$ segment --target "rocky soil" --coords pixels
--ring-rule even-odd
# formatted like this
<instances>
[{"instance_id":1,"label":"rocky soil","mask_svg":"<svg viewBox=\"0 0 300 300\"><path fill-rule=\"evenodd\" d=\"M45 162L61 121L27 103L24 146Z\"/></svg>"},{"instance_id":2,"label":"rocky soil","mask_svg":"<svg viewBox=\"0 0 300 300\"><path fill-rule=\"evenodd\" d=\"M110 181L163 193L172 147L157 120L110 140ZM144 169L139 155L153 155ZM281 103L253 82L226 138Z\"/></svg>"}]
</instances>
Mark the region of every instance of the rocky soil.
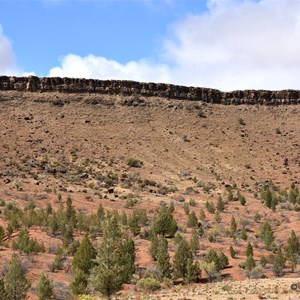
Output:
<instances>
[{"instance_id":1,"label":"rocky soil","mask_svg":"<svg viewBox=\"0 0 300 300\"><path fill-rule=\"evenodd\" d=\"M268 219L273 226L277 244L284 245L292 229L300 236L300 224L299 211L285 203L280 203L274 213L261 202L259 188L269 179L282 188L290 189L291 183L300 184L300 105L269 106L263 105L226 105L153 96L117 94L86 93L34 92L9 90L0 92L0 199L23 208L32 200L39 209L50 203L56 210L59 206L58 193L64 200L71 195L76 211L86 214L95 213L100 203L107 209L132 214L133 208L126 206L126 197L132 193L137 200L134 209L145 209L151 217L164 202L168 205L173 201L175 205L175 218L182 228L182 235L189 239L192 230L186 226L187 217L183 205L193 199L196 205L189 208L199 217L199 210L204 208L209 228L215 228L218 233L217 240L209 243L207 235L200 239L200 250L198 254L200 259L211 248L224 252L229 258L229 267L221 272L224 278L222 282L208 284L203 273L203 282L184 288L177 286L153 294L137 291L134 283L122 291L124 299L130 297L149 299L299 299L300 295L290 289L291 283L300 281L299 265L293 274L288 266L284 272L284 278L275 279L269 263L263 271L268 279L254 280L247 279L246 272L238 266L246 257L245 252L247 242L239 238L235 243L224 232L230 225L231 216L235 216L241 230L243 224L247 224L249 239L254 246L254 258L258 262L261 255L271 255L257 235L262 222ZM34 283L29 294L30 299L36 299L34 291L35 283L43 270L55 281L55 291L67 290L72 276L70 265L72 257L68 257L63 270L50 273L48 265L55 258L52 249L62 244L61 238L51 236L40 228L34 226L30 228L30 235L44 243L47 252L30 257L21 253L22 260L28 267L27 277ZM216 222L215 215L207 212L205 205L207 200L217 202L218 195L226 199L228 186L236 186L246 198L246 205L242 206L238 201L227 202L225 211L221 213L221 222ZM148 252L150 242L135 236L137 251L137 265L139 269L149 268L154 264ZM6 239L0 250L0 265L2 269L12 253L11 245L18 235L15 231L10 239ZM138 169L127 164L129 158L139 159L143 163ZM112 186L107 185L107 178L115 173L118 179ZM237 257L233 260L228 253L230 244L237 250ZM7 228L8 222L0 213L0 225ZM262 217L261 222L254 222L254 216L258 211ZM175 246L170 244L170 256L174 256ZM155 185L144 185L145 180L155 181ZM76 233L75 238L81 239L80 233ZM97 246L97 239L93 241Z\"/></svg>"}]
</instances>

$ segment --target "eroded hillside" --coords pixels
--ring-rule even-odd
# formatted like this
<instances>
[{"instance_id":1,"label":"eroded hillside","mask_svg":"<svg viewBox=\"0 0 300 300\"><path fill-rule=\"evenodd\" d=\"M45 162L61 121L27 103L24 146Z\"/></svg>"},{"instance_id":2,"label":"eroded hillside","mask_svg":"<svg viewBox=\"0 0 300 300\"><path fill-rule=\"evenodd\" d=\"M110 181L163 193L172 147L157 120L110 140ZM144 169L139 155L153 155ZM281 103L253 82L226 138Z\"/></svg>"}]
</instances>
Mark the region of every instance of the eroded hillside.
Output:
<instances>
[{"instance_id":1,"label":"eroded hillside","mask_svg":"<svg viewBox=\"0 0 300 300\"><path fill-rule=\"evenodd\" d=\"M149 220L139 223L139 233L128 230L134 240L136 248L136 274L131 283L124 286L123 295L137 293L136 281L143 277L145 270L153 270L155 264L148 251L151 243L144 233L149 231L153 223L153 217L161 206L174 204L174 215L179 227L179 232L188 242L200 222L203 233L198 236L200 247L194 254L195 261L203 262L209 250L223 251L229 260L229 265L220 271L223 280L245 279L250 273L240 265L246 260L246 246L249 241L253 248L253 257L258 266L262 255L267 258L266 264L259 269L266 277L275 277L273 270L274 257L281 245L285 245L293 230L299 238L300 232L299 216L300 198L296 191L300 181L300 134L299 127L300 105L271 106L259 105L226 105L157 97L147 97L138 94L130 95L79 94L51 92L40 93L17 91L0 91L0 197L2 201L0 225L7 230L12 221L8 212L10 203L21 209L38 211L50 204L55 211L70 197L78 216L96 214L100 204L107 210L117 210L121 216L124 211L129 217L135 211L146 211ZM19 231L27 226L31 236L44 243L46 252L31 256L21 254L22 261L27 265L27 277L33 282L29 296L35 300L35 283L43 270L53 281L57 299L66 297L74 273L71 266L72 254L65 250L63 268L52 273L49 265L55 258L55 250L63 244L63 238L60 232L53 234L48 224L29 226L19 214L18 225L3 241L0 253L2 269L5 261L11 257L13 242L17 240ZM272 247L267 247L260 234L262 224L268 220L271 225L275 238ZM76 228L74 232L74 239L80 241L85 231L90 232L95 247L101 240L101 233L92 234L91 228ZM298 278L300 269L297 263L293 273L287 260L282 276ZM268 206L262 195L267 187L277 203ZM170 257L174 257L177 247L173 238L168 238ZM196 212L197 225L188 226L187 221L191 212ZM204 284L208 278L204 269L196 284ZM231 235L232 217L236 220L237 230ZM218 212L218 202L221 195L225 207ZM229 249L231 245L236 252L236 258L231 258ZM290 190L295 190L295 202L290 199ZM206 203L213 203L216 208L213 213ZM244 196L246 202L242 204L240 196Z\"/></svg>"}]
</instances>

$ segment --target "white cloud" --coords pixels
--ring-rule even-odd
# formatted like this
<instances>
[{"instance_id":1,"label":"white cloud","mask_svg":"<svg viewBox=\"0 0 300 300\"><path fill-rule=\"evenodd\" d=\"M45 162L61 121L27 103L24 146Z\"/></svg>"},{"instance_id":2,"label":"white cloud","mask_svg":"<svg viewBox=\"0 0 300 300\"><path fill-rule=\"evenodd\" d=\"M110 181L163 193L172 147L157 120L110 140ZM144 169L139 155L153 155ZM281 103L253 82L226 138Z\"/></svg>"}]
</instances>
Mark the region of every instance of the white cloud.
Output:
<instances>
[{"instance_id":1,"label":"white cloud","mask_svg":"<svg viewBox=\"0 0 300 300\"><path fill-rule=\"evenodd\" d=\"M128 62L127 64L121 64L115 61L91 55L84 57L69 54L62 59L61 66L51 69L50 76L61 76L127 79L156 82L161 81L189 85L213 87L225 90L253 88L276 89L292 88L300 89L300 2L292 0L263 0L259 1L249 0L209 0L207 4L208 10L198 15L188 15L181 21L171 27L172 36L166 38L161 50L160 64L145 60Z\"/></svg>"},{"instance_id":2,"label":"white cloud","mask_svg":"<svg viewBox=\"0 0 300 300\"><path fill-rule=\"evenodd\" d=\"M200 15L189 15L184 20L173 27L173 38L165 41L164 57L176 64L172 79L177 82L195 85L210 86L223 89L258 88L280 89L285 88L300 88L299 78L300 74L300 2L291 0L280 1L276 0L247 1L229 0L210 0L208 4L208 11Z\"/></svg>"},{"instance_id":3,"label":"white cloud","mask_svg":"<svg viewBox=\"0 0 300 300\"><path fill-rule=\"evenodd\" d=\"M69 54L62 59L60 67L52 68L49 73L49 76L54 77L79 77L105 79L118 79L142 81L150 81L155 79L155 81L166 82L170 81L170 72L169 67L165 65L153 64L146 60L136 61L132 61L125 64L122 64L113 60L110 60L103 57L97 57L93 55L89 55L85 57L81 57L73 54Z\"/></svg>"},{"instance_id":4,"label":"white cloud","mask_svg":"<svg viewBox=\"0 0 300 300\"><path fill-rule=\"evenodd\" d=\"M15 60L13 51L10 42L6 36L4 35L3 30L1 24L0 25L0 74L7 74L15 71Z\"/></svg>"},{"instance_id":5,"label":"white cloud","mask_svg":"<svg viewBox=\"0 0 300 300\"><path fill-rule=\"evenodd\" d=\"M35 73L33 72L26 72L22 70L17 67L15 59L15 55L12 48L11 43L7 37L4 34L1 24L0 25L0 76L4 75L13 76L24 76L35 75Z\"/></svg>"}]
</instances>

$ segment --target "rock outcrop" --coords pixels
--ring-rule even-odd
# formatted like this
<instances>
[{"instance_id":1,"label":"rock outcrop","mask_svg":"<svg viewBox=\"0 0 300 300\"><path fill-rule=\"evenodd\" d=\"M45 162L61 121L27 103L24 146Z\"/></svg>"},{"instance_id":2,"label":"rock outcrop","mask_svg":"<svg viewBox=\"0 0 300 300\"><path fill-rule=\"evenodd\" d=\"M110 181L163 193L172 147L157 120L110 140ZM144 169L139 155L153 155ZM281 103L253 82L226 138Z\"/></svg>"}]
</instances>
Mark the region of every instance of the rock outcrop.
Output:
<instances>
[{"instance_id":1,"label":"rock outcrop","mask_svg":"<svg viewBox=\"0 0 300 300\"><path fill-rule=\"evenodd\" d=\"M128 96L138 94L148 97L163 97L163 98L201 101L209 103L216 103L228 105L233 104L253 104L270 105L293 104L300 104L300 90L294 90L271 91L265 90L240 90L229 92L224 92L214 89L198 87L191 87L159 83L147 83L131 81L113 80L101 80L85 79L65 78L47 77L39 78L34 76L24 77L16 77L0 76L0 90L9 90L35 92L50 92L73 93L83 93L116 94L126 95Z\"/></svg>"}]
</instances>

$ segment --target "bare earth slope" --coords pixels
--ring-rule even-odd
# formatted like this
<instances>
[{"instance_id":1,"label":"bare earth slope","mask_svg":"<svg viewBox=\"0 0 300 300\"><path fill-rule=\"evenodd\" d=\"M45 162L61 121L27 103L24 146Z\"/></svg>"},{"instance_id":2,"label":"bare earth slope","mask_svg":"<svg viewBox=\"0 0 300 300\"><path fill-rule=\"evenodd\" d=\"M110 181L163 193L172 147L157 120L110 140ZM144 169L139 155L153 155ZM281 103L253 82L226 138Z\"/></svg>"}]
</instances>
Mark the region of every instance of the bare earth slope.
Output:
<instances>
[{"instance_id":1,"label":"bare earth slope","mask_svg":"<svg viewBox=\"0 0 300 300\"><path fill-rule=\"evenodd\" d=\"M269 219L274 230L277 244L285 244L293 229L298 237L300 233L299 211L285 203L279 203L275 212L263 205L258 188L269 179L276 185L288 190L293 182L298 185L300 181L300 105L273 106L257 105L226 105L156 97L145 97L137 94L129 96L117 95L59 93L55 92L36 93L35 92L11 91L0 91L0 199L24 208L31 200L39 207L45 207L48 202L58 209L58 193L65 200L70 194L77 211L85 214L96 212L100 202L105 208L132 213L132 208L125 207L126 195L133 194L139 199L134 208L146 209L149 215L153 214L163 201L169 205L173 200L175 205L175 216L180 226L185 228L181 233L189 240L192 230L186 227L186 215L183 208L183 201L195 200L197 206L189 206L199 218L199 210L204 208L209 228L217 228L216 241L208 241L209 230L200 240L199 258L211 248L223 251L229 258L229 267L221 272L228 281L246 279L246 272L238 266L246 257L246 242L239 237L235 243L224 231L230 226L231 217L235 216L240 230L247 223L248 240L254 245L254 258L258 263L261 254L270 255L271 251L267 250L257 235L262 222ZM67 290L72 276L72 271L67 267L55 273L49 271L48 264L55 258L51 249L63 243L60 238L51 236L36 226L29 228L30 235L45 243L46 252L36 255L31 259L22 253L22 258L28 265L28 278L34 282L29 297L35 299L34 285L43 270L54 280L57 293ZM199 297L209 291L210 299L256 299L245 296L248 291L240 289L241 298L234 298L240 291L234 287L228 288L228 295L215 298L226 289L214 293L217 289L198 282L188 296L181 292L167 291L151 297L165 299L207 299ZM247 201L244 207L237 200L228 202L219 222L205 208L206 200L216 203L219 195L226 199L228 186L235 187L244 195ZM137 256L137 266L142 269L154 264L147 250L151 242L136 236ZM273 299L286 299L281 294L295 295L290 288L290 283L299 281L299 265L293 274L288 266L283 275L292 279L273 291ZM17 238L18 232L14 231L11 238L6 239L0 251L2 269L6 259L10 258L12 241ZM127 162L130 157L144 162L140 168L130 167ZM125 287L124 295L136 295L136 288L134 284ZM118 178L112 185L112 190L105 179L114 173ZM262 270L267 277L273 278L271 263ZM237 257L233 260L228 253L231 244L237 252ZM267 291L249 289L249 294L265 295ZM155 181L155 186L141 185L144 179ZM0 225L7 227L8 223L4 216L0 214ZM255 222L253 218L258 211L263 220ZM170 254L174 254L175 246L170 243ZM268 284L277 284L276 280L269 280ZM243 282L236 282L237 286L246 286ZM80 234L76 232L76 238L80 240ZM71 262L71 255L65 265Z\"/></svg>"}]
</instances>

